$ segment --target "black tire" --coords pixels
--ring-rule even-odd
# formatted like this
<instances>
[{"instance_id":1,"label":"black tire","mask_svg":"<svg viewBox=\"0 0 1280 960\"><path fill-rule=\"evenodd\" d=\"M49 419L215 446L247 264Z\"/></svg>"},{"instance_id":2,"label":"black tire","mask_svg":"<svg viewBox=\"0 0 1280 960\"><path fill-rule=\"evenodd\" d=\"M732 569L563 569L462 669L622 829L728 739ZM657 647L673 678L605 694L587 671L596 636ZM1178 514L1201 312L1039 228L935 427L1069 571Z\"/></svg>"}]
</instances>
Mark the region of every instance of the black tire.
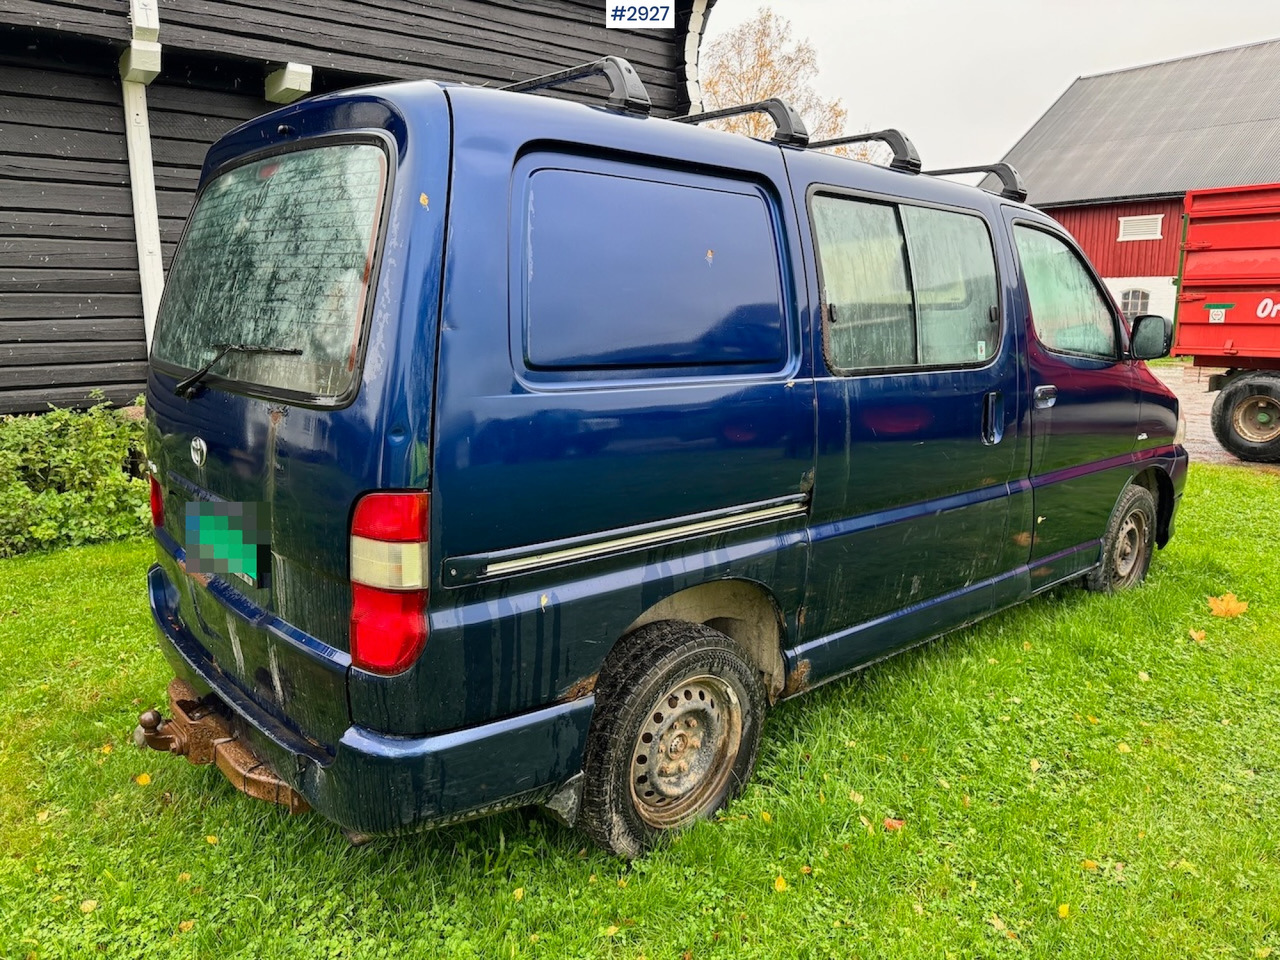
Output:
<instances>
[{"instance_id":1,"label":"black tire","mask_svg":"<svg viewBox=\"0 0 1280 960\"><path fill-rule=\"evenodd\" d=\"M1136 484L1130 484L1122 493L1112 514L1102 545L1101 564L1087 576L1085 583L1089 590L1109 593L1134 587L1144 580L1149 568L1154 550L1157 517L1155 500L1150 490Z\"/></svg>"},{"instance_id":2,"label":"black tire","mask_svg":"<svg viewBox=\"0 0 1280 960\"><path fill-rule=\"evenodd\" d=\"M1260 372L1236 376L1220 391L1213 405L1211 417L1212 429L1219 442L1226 450L1242 460L1257 462L1280 462L1280 373Z\"/></svg>"},{"instance_id":3,"label":"black tire","mask_svg":"<svg viewBox=\"0 0 1280 960\"><path fill-rule=\"evenodd\" d=\"M625 858L640 857L671 831L712 815L738 794L751 775L758 753L767 697L761 679L734 640L707 626L676 621L661 621L644 626L625 638L606 660L595 689L596 703L585 751L583 793L578 824L596 843Z\"/></svg>"}]
</instances>

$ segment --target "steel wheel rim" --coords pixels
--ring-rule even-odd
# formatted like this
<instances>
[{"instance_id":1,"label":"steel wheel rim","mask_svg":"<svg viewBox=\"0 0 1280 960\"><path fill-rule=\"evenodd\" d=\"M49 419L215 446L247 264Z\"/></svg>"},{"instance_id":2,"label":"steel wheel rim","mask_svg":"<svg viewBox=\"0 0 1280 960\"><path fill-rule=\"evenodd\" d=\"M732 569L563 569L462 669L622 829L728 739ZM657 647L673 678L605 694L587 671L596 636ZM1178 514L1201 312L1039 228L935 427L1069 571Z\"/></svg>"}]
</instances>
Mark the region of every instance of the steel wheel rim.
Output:
<instances>
[{"instance_id":1,"label":"steel wheel rim","mask_svg":"<svg viewBox=\"0 0 1280 960\"><path fill-rule=\"evenodd\" d=\"M1147 531L1148 527L1146 515L1142 511L1136 510L1127 515L1118 532L1113 553L1113 583L1120 586L1127 585L1136 578L1140 571L1141 563L1147 547Z\"/></svg>"},{"instance_id":2,"label":"steel wheel rim","mask_svg":"<svg viewBox=\"0 0 1280 960\"><path fill-rule=\"evenodd\" d=\"M1280 404L1273 398L1262 395L1254 395L1243 400L1234 407L1232 418L1235 431L1250 442L1262 444L1270 442L1280 437Z\"/></svg>"},{"instance_id":3,"label":"steel wheel rim","mask_svg":"<svg viewBox=\"0 0 1280 960\"><path fill-rule=\"evenodd\" d=\"M732 686L722 678L702 675L681 680L652 704L637 734L631 754L630 789L634 807L644 823L659 830L681 826L697 818L723 794L741 745L743 712L739 698Z\"/></svg>"}]
</instances>

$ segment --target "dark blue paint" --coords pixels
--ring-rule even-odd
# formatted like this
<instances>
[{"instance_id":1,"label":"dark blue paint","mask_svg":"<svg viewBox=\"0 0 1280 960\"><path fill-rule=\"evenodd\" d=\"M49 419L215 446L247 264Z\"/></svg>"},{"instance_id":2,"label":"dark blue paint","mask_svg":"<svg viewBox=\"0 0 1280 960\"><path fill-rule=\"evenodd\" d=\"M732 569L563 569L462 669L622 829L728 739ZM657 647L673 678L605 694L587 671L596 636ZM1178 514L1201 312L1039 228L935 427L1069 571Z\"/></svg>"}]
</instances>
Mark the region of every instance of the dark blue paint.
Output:
<instances>
[{"instance_id":1,"label":"dark blue paint","mask_svg":"<svg viewBox=\"0 0 1280 960\"><path fill-rule=\"evenodd\" d=\"M345 131L382 131L394 145L392 193L356 393L328 406L246 395L216 377L191 401L172 395L181 371L152 370L148 392L150 452L165 486L167 517L148 587L164 648L179 675L222 696L243 720L254 747L322 813L357 831L395 831L545 795L578 771L594 700L580 694L620 635L654 604L687 587L730 578L761 585L781 612L787 667L812 685L988 614L1097 563L1099 540L1121 487L1141 475L1167 494L1166 529L1185 477L1185 453L1173 444L1177 402L1140 363L1063 360L1035 344L1010 236L1013 218L1055 228L1036 211L945 181L552 99L420 82L310 100L242 126L212 148L203 177L249 152ZM999 273L999 348L984 367L838 376L823 359L821 297L806 206L815 188L970 212L991 231ZM348 536L353 502L370 489L431 490L430 638L418 663L397 677L374 676L350 666ZM216 578L203 585L182 571L181 505L194 498L270 503L274 574L268 590ZM790 497L808 503L806 513L508 576L484 576L487 562L647 531ZM1060 393L1050 416L1032 409L1031 389L1051 377ZM208 443L208 463L196 469L187 452L196 434Z\"/></svg>"}]
</instances>

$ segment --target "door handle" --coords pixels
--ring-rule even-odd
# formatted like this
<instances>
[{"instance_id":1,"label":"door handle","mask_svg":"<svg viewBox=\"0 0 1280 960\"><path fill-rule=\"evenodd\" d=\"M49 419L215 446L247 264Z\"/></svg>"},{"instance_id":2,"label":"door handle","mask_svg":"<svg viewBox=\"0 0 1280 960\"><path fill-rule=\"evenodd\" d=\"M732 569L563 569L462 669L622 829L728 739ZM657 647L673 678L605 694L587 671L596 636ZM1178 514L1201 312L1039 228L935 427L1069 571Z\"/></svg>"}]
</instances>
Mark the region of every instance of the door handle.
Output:
<instances>
[{"instance_id":1,"label":"door handle","mask_svg":"<svg viewBox=\"0 0 1280 960\"><path fill-rule=\"evenodd\" d=\"M993 391L984 395L983 414L982 439L984 444L991 445L997 444L1002 440L1004 431L1004 413L1003 396L1001 391Z\"/></svg>"},{"instance_id":2,"label":"door handle","mask_svg":"<svg viewBox=\"0 0 1280 960\"><path fill-rule=\"evenodd\" d=\"M1054 385L1041 385L1036 387L1033 392L1033 399L1035 408L1040 409L1047 409L1053 407L1056 401L1058 394L1058 388Z\"/></svg>"}]
</instances>

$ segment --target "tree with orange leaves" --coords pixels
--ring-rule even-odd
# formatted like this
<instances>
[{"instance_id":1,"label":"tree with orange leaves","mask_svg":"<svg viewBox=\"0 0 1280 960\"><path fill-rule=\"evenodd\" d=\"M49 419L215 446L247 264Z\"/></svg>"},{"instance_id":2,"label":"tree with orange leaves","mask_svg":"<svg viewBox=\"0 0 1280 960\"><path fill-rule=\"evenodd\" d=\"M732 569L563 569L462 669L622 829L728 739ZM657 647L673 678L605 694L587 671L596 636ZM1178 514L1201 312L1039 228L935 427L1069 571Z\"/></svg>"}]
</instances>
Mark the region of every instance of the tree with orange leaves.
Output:
<instances>
[{"instance_id":1,"label":"tree with orange leaves","mask_svg":"<svg viewBox=\"0 0 1280 960\"><path fill-rule=\"evenodd\" d=\"M702 55L701 82L707 111L775 97L781 98L802 116L813 141L837 137L845 133L848 112L841 100L822 97L811 85L818 72L816 49L807 38L794 39L791 21L765 6L757 15L711 43ZM750 114L712 122L709 126L761 139L768 139L773 134L773 124L766 114ZM838 148L835 152L869 160L875 155L864 143L851 148Z\"/></svg>"}]
</instances>

